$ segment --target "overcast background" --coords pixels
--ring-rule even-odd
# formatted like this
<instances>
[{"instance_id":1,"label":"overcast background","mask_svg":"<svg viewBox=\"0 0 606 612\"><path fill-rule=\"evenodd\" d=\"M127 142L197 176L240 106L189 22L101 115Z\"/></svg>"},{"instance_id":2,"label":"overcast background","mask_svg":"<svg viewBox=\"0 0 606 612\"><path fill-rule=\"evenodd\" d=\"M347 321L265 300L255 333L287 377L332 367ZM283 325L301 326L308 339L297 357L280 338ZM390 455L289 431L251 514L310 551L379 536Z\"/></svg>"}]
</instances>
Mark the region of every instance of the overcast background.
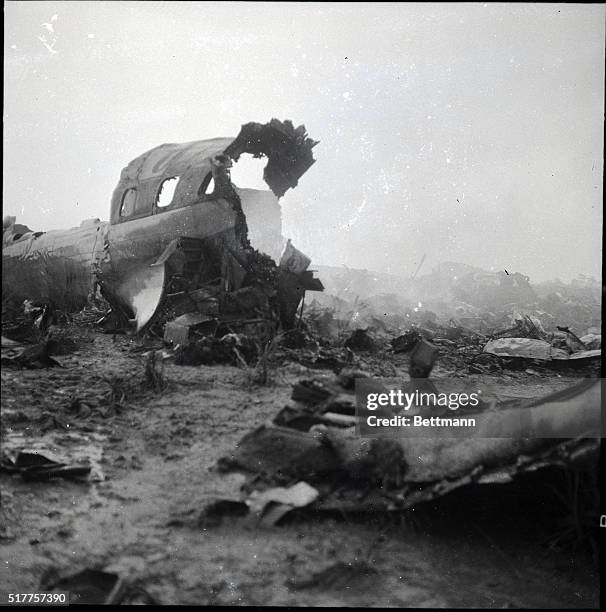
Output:
<instances>
[{"instance_id":1,"label":"overcast background","mask_svg":"<svg viewBox=\"0 0 606 612\"><path fill-rule=\"evenodd\" d=\"M241 124L275 117L305 124L311 137L321 141L314 151L317 161L297 187L283 198L284 233L319 264L350 266L411 275L424 253L428 254L422 273L447 260L529 274L533 281L556 277L567 280L581 272L601 279L605 8L602 4L385 4L96 2L5 2L4 211L37 231L73 226L89 216L108 220L110 198L122 169L130 160L158 144L236 135Z\"/></svg>"}]
</instances>

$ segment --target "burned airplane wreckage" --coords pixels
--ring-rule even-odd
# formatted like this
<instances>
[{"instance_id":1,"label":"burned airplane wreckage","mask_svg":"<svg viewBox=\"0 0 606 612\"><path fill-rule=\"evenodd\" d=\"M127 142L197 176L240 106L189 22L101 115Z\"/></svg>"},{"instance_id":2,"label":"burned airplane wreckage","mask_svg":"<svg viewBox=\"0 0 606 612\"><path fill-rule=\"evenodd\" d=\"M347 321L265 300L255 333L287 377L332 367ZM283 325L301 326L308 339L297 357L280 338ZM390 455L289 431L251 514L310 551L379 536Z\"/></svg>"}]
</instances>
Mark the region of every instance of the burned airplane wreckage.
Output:
<instances>
[{"instance_id":1,"label":"burned airplane wreckage","mask_svg":"<svg viewBox=\"0 0 606 612\"><path fill-rule=\"evenodd\" d=\"M580 288L559 283L532 286L523 273L494 273L448 261L426 276L411 279L363 270L320 267L321 283L309 269L310 259L282 237L279 199L312 166L314 141L289 121L245 124L237 137L158 146L127 164L112 196L109 223L93 219L67 231L32 232L8 217L3 231L3 394L0 469L11 510L0 517L0 539L14 539L28 560L34 543L51 559L47 572L37 560L17 588L23 593L38 579L42 589L85 593L89 603L140 602L162 597L161 588L190 584L192 601L215 603L224 583L220 572L232 562L242 577L268 584L265 568L277 579L276 563L287 568L284 585L294 592L353 576L377 574L373 549L385 538L384 566L401 574L390 553L401 554L400 566L410 566L409 545L400 552L400 524L413 529L416 522L450 517L467 538L478 525L511 523L535 530L553 546L595 552L593 535L599 508L598 468L603 429L599 295L591 278ZM456 406L414 399L408 406L379 404L383 429L368 430L369 394L386 396L395 391L409 395L481 396L479 403ZM244 154L268 158L263 178L271 190L244 189L231 174L232 165ZM308 578L309 566L289 562L314 547L332 564ZM260 542L266 556L261 577L256 553L243 566L237 549ZM348 523L312 529L287 524L328 518ZM168 542L187 553L167 567ZM209 541L224 549L226 557L208 557ZM283 525L284 533L254 534L254 529ZM67 547L63 567L54 568L61 547ZM128 331L126 336L99 334L99 322L107 331ZM89 597L89 584L96 580L105 586ZM107 535L113 525L116 533L100 544L95 534ZM422 422L411 429L405 417ZM305 291L323 291L308 300ZM452 561L462 560L455 545ZM354 543L339 552L345 539Z\"/></svg>"},{"instance_id":2,"label":"burned airplane wreckage","mask_svg":"<svg viewBox=\"0 0 606 612\"><path fill-rule=\"evenodd\" d=\"M306 291L324 291L324 285L308 270L311 260L282 237L279 200L315 162L311 151L316 144L301 127L274 119L267 124L247 123L237 137L161 145L134 159L124 169L112 197L109 222L84 221L78 229L34 233L10 220L3 235L3 300L20 308L24 301L45 303L64 311L80 310L99 293L112 308L103 321L107 329L126 329L142 335L150 331L178 349L160 359L175 357L175 365L252 364L258 356L259 380L266 380L266 356L260 358L257 344L274 338L278 329L296 331L282 335L278 354L310 370L333 370L337 380L320 377L301 381L293 387L293 405L285 407L270 423L250 431L232 454L221 458L219 469L246 472L254 482L226 500L241 509L257 507L247 496L278 497L283 507L270 515L270 523L295 507L405 510L465 485L512 481L519 474L552 465L570 467L581 457L594 457L599 449L601 385L590 379L564 393L526 401L485 403L472 416L480 423L498 424L501 436L482 434L461 442L446 427L444 435L401 441L360 438L354 393L356 381L384 371L396 373L400 358L408 362L410 379L435 387L429 376L439 353L444 374L499 375L505 367L538 377L537 369L566 367L595 371L595 362L601 355L601 336L592 325L580 338L564 325L548 332L541 324L538 298L525 275L452 268L448 263L430 275L399 285L409 294L372 294L364 302L356 299L378 279L366 271L338 271L335 281L325 269L327 307L313 303L297 314ZM244 189L232 183L230 169L244 153L268 159L263 178L271 190ZM519 429L520 414L549 422L554 443L535 437L527 444ZM581 322L593 324L594 306L579 309ZM305 500L285 501L284 485ZM436 307L442 317L421 305L420 294ZM20 368L26 358L17 356L8 362ZM373 491L361 504L360 489ZM419 307L409 308L413 294ZM440 301L452 294L451 304Z\"/></svg>"},{"instance_id":3,"label":"burned airplane wreckage","mask_svg":"<svg viewBox=\"0 0 606 612\"><path fill-rule=\"evenodd\" d=\"M113 309L105 324L126 327L141 333L175 319L172 338L183 338L192 326L203 326L207 333L243 332L269 338L279 326L286 330L295 324L297 310L306 290L323 291L323 285L307 269L311 261L288 242L278 265L271 257L278 258L283 245L279 199L314 163L312 148L318 143L307 136L305 128L273 119L267 124L247 123L236 138L220 138L159 146L134 159L123 171L111 201L110 221L88 220L75 229L33 233L10 217L3 230L3 299L18 305L29 299L66 311L79 310L99 292ZM268 158L263 178L271 190L242 189L232 183L229 169L244 154ZM257 231L248 232L252 220Z\"/></svg>"}]
</instances>

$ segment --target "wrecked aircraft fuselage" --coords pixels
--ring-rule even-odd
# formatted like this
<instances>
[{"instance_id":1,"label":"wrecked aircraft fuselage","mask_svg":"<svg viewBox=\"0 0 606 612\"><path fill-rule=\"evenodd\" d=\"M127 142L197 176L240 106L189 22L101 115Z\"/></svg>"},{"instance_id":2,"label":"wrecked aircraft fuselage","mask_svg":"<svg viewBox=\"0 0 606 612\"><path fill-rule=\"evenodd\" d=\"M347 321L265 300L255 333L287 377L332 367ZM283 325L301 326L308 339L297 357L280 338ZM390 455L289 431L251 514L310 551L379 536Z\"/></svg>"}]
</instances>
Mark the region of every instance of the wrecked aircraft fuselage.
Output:
<instances>
[{"instance_id":1,"label":"wrecked aircraft fuselage","mask_svg":"<svg viewBox=\"0 0 606 612\"><path fill-rule=\"evenodd\" d=\"M18 232L14 223L3 230L3 298L18 304L27 299L50 303L57 308L72 311L83 307L98 289L117 313L139 331L153 324L193 312L225 325L227 330L236 331L247 321L259 321L264 329L279 322L284 328L292 327L305 290L323 290L322 285L307 268L311 261L288 244L279 266L275 262L283 247L279 198L290 188L295 187L301 175L314 163L311 149L318 143L307 137L304 127L274 120L266 124L250 123L243 126L238 137L160 145L135 159L124 169L112 197L109 223L92 220L83 222L79 228L42 233ZM269 159L263 176L272 191L239 188L231 182L230 167L245 153Z\"/></svg>"}]
</instances>

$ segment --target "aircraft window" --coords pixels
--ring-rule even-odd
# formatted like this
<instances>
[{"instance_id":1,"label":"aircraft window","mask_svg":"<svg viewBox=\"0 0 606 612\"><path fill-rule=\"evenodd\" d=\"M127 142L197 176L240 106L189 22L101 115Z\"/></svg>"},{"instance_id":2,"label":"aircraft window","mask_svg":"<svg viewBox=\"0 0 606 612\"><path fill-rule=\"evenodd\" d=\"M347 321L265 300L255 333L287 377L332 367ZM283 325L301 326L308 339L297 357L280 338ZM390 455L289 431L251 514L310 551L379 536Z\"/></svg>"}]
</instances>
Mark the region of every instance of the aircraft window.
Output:
<instances>
[{"instance_id":1,"label":"aircraft window","mask_svg":"<svg viewBox=\"0 0 606 612\"><path fill-rule=\"evenodd\" d=\"M124 193L122 200L120 211L120 217L129 217L134 213L135 209L136 193L136 189L132 188L128 188Z\"/></svg>"},{"instance_id":2,"label":"aircraft window","mask_svg":"<svg viewBox=\"0 0 606 612\"><path fill-rule=\"evenodd\" d=\"M177 184L178 184L179 177L173 177L164 180L161 185L158 194L156 201L156 205L160 208L168 207L172 202Z\"/></svg>"},{"instance_id":3,"label":"aircraft window","mask_svg":"<svg viewBox=\"0 0 606 612\"><path fill-rule=\"evenodd\" d=\"M210 195L215 191L215 185L214 180L211 172L209 172L202 182L198 191L198 196Z\"/></svg>"}]
</instances>

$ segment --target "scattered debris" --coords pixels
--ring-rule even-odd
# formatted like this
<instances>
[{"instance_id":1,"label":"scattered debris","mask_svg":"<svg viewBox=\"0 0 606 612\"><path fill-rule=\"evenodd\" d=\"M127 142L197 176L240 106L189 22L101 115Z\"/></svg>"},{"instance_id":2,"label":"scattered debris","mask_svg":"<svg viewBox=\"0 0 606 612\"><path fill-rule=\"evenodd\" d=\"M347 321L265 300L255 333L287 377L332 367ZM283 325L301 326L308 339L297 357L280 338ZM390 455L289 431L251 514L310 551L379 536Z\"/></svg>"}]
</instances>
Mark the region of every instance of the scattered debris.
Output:
<instances>
[{"instance_id":1,"label":"scattered debris","mask_svg":"<svg viewBox=\"0 0 606 612\"><path fill-rule=\"evenodd\" d=\"M412 379L427 378L433 368L438 356L438 349L431 343L424 339L421 339L415 346L411 353L410 360L410 365L409 372Z\"/></svg>"},{"instance_id":2,"label":"scattered debris","mask_svg":"<svg viewBox=\"0 0 606 612\"><path fill-rule=\"evenodd\" d=\"M208 365L225 363L239 366L251 364L258 358L260 350L259 343L254 339L244 334L225 334L222 338L206 337L178 348L175 360L176 365Z\"/></svg>"},{"instance_id":3,"label":"scattered debris","mask_svg":"<svg viewBox=\"0 0 606 612\"><path fill-rule=\"evenodd\" d=\"M187 313L178 317L174 320L166 323L164 333L164 340L175 345L185 346L189 344L192 338L199 334L203 336L208 335L214 335L218 326L218 322L216 318L196 313Z\"/></svg>"},{"instance_id":4,"label":"scattered debris","mask_svg":"<svg viewBox=\"0 0 606 612\"><path fill-rule=\"evenodd\" d=\"M413 349L422 336L415 330L409 330L401 335L393 339L392 339L391 343L394 353L404 353L408 352Z\"/></svg>"},{"instance_id":5,"label":"scattered debris","mask_svg":"<svg viewBox=\"0 0 606 612\"><path fill-rule=\"evenodd\" d=\"M42 453L35 451L19 451L14 460L4 452L0 466L3 471L11 473L19 473L24 480L31 481L45 481L60 478L75 480L81 480L89 475L91 471L91 465L68 465L52 458L49 453Z\"/></svg>"},{"instance_id":6,"label":"scattered debris","mask_svg":"<svg viewBox=\"0 0 606 612\"><path fill-rule=\"evenodd\" d=\"M528 338L501 338L495 340L489 341L484 348L484 352L496 355L508 357L521 357L529 359L535 359L550 360L552 357L552 346L546 341Z\"/></svg>"},{"instance_id":7,"label":"scattered debris","mask_svg":"<svg viewBox=\"0 0 606 612\"><path fill-rule=\"evenodd\" d=\"M50 339L32 346L25 347L19 354L13 357L2 357L2 365L22 368L35 369L53 367L64 367L51 356L58 349L59 345L56 340Z\"/></svg>"},{"instance_id":8,"label":"scattered debris","mask_svg":"<svg viewBox=\"0 0 606 612\"><path fill-rule=\"evenodd\" d=\"M328 510L342 509L402 510L433 499L466 484L486 484L511 481L517 474L555 465L566 467L576 463L581 456L595 455L599 445L601 406L600 381L588 379L569 389L535 400L480 404L475 413L477 436L461 438L444 431L441 436L389 438L365 438L356 433L353 396L335 412L335 400L338 396L338 379L333 383L319 384L315 381L301 381L293 388L293 397L298 403L281 411L271 426L264 425L244 437L233 454L218 461L221 470L247 472L251 477L242 487L243 499L263 519L263 511L268 501L277 503L265 520L270 525L297 506ZM548 430L551 438L528 437L528 422ZM306 495L292 496L295 484ZM496 431L507 432L507 436L494 437ZM337 422L340 418L350 421L346 424Z\"/></svg>"},{"instance_id":9,"label":"scattered debris","mask_svg":"<svg viewBox=\"0 0 606 612\"><path fill-rule=\"evenodd\" d=\"M371 351L375 350L375 342L368 333L368 329L356 329L345 342L346 347L354 351Z\"/></svg>"},{"instance_id":10,"label":"scattered debris","mask_svg":"<svg viewBox=\"0 0 606 612\"><path fill-rule=\"evenodd\" d=\"M344 389L349 391L354 390L355 386L355 382L357 379L368 378L372 375L369 372L361 370L349 368L343 368L339 373L337 377L337 383Z\"/></svg>"},{"instance_id":11,"label":"scattered debris","mask_svg":"<svg viewBox=\"0 0 606 612\"><path fill-rule=\"evenodd\" d=\"M205 528L215 527L221 524L225 517L243 517L247 515L249 511L249 507L245 501L237 500L218 499L206 504L203 510L198 517L198 526Z\"/></svg>"},{"instance_id":12,"label":"scattered debris","mask_svg":"<svg viewBox=\"0 0 606 612\"><path fill-rule=\"evenodd\" d=\"M601 357L601 350L578 350L573 353L569 353L562 349L557 348L545 341L528 338L501 338L495 340L489 341L484 348L484 352L504 357L514 357L528 359L534 359L546 361L569 361L589 359L596 359Z\"/></svg>"},{"instance_id":13,"label":"scattered debris","mask_svg":"<svg viewBox=\"0 0 606 612\"><path fill-rule=\"evenodd\" d=\"M294 478L313 482L315 475L321 476L339 469L334 452L317 437L311 433L298 431L285 427L271 427L263 425L244 437L232 455L219 459L219 468L223 470L240 469L252 473L271 474L272 484L280 485L289 482Z\"/></svg>"},{"instance_id":14,"label":"scattered debris","mask_svg":"<svg viewBox=\"0 0 606 612\"><path fill-rule=\"evenodd\" d=\"M248 506L260 525L269 526L276 524L288 513L295 508L300 508L308 505L317 499L319 495L319 491L304 482L300 482L288 488L280 487L271 488L263 491L253 491L246 500Z\"/></svg>"}]
</instances>

